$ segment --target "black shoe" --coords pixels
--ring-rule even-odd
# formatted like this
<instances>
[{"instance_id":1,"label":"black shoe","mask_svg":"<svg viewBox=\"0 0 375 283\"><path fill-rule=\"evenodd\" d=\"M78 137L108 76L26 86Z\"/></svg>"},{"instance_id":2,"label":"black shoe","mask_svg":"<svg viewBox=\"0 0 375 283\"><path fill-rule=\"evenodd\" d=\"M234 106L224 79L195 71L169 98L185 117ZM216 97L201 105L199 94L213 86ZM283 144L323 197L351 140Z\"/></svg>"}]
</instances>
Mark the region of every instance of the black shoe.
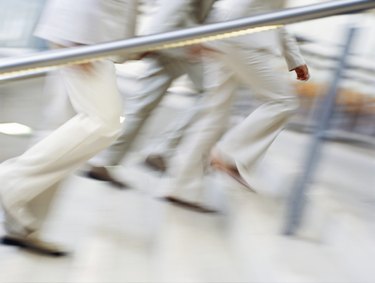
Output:
<instances>
[{"instance_id":1,"label":"black shoe","mask_svg":"<svg viewBox=\"0 0 375 283\"><path fill-rule=\"evenodd\" d=\"M27 236L25 237L11 236L7 235L0 238L0 243L4 245L13 246L17 247L34 252L40 254L57 257L60 257L68 255L68 252L67 252L56 245L43 241L36 237Z\"/></svg>"},{"instance_id":2,"label":"black shoe","mask_svg":"<svg viewBox=\"0 0 375 283\"><path fill-rule=\"evenodd\" d=\"M162 198L166 201L174 205L187 209L197 212L204 213L217 213L218 211L204 206L196 203L190 202L174 197L170 196L165 196L167 197Z\"/></svg>"},{"instance_id":3,"label":"black shoe","mask_svg":"<svg viewBox=\"0 0 375 283\"><path fill-rule=\"evenodd\" d=\"M157 171L164 172L167 170L167 167L165 159L162 155L155 154L151 154L145 159L144 163L150 168Z\"/></svg>"},{"instance_id":4,"label":"black shoe","mask_svg":"<svg viewBox=\"0 0 375 283\"><path fill-rule=\"evenodd\" d=\"M85 175L90 178L96 180L109 182L109 183L118 188L124 189L127 188L129 186L122 182L117 180L113 177L111 175L108 170L104 167L91 167L89 171L87 171Z\"/></svg>"},{"instance_id":5,"label":"black shoe","mask_svg":"<svg viewBox=\"0 0 375 283\"><path fill-rule=\"evenodd\" d=\"M222 161L218 155L218 154L213 153L210 157L210 166L215 169L225 174L237 182L250 191L254 193L256 192L247 182L241 175L238 169L235 165L230 165L226 164L223 160Z\"/></svg>"}]
</instances>

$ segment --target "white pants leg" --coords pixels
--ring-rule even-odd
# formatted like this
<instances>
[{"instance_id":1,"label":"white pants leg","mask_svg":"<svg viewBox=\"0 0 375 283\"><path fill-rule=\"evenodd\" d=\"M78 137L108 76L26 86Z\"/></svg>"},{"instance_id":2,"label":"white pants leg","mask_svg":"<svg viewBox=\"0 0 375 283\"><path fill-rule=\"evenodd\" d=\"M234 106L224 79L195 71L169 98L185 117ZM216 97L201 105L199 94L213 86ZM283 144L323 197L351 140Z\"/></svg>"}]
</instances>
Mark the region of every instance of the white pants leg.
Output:
<instances>
[{"instance_id":1,"label":"white pants leg","mask_svg":"<svg viewBox=\"0 0 375 283\"><path fill-rule=\"evenodd\" d=\"M53 205L56 195L58 195L59 189L61 184L60 182L53 185L51 186L46 190L37 196L28 203L28 208L31 213L35 219L36 223L35 224L38 230L42 230L43 227L48 217L50 209Z\"/></svg>"},{"instance_id":2,"label":"white pants leg","mask_svg":"<svg viewBox=\"0 0 375 283\"><path fill-rule=\"evenodd\" d=\"M230 52L226 64L236 71L237 76L241 81L249 86L254 94L260 98L263 103L256 109L241 123L229 131L218 144L216 148L226 157L228 162L234 162L242 175L245 179L250 175L256 164L262 159L269 148L289 119L294 114L298 107L298 100L290 84L286 72L280 71L278 67L283 64L279 61L283 59L265 50L245 50L242 52ZM247 64L239 64L244 60Z\"/></svg>"},{"instance_id":3,"label":"white pants leg","mask_svg":"<svg viewBox=\"0 0 375 283\"><path fill-rule=\"evenodd\" d=\"M160 154L166 157L170 157L173 155L174 151L179 144L181 140L184 136L186 130L189 126L194 120L200 104L200 100L204 88L203 85L203 65L201 61L197 62L191 63L185 63L184 69L190 79L193 83L198 93L197 94L198 97L196 101L194 106L188 109L173 123L160 135L160 139L152 150L152 153Z\"/></svg>"},{"instance_id":4,"label":"white pants leg","mask_svg":"<svg viewBox=\"0 0 375 283\"><path fill-rule=\"evenodd\" d=\"M297 106L296 99L286 77L280 73L277 67L277 61L281 59L265 50L249 49L242 49L224 42L219 44L218 48L223 54L219 55L213 60L208 62L206 77L206 86L207 92L202 102L202 108L197 122L192 125L189 131L190 136L186 138L171 166L173 170L172 174L174 178L168 186L170 194L190 201L199 202L201 197L203 170L206 159L211 149L220 138L227 124L236 85L236 78L249 85L253 92L265 102L257 109L242 123L229 132L223 139L218 148L226 158L228 162L236 163L239 167L241 173L246 175L251 168L249 165L255 164L265 153Z\"/></svg>"},{"instance_id":5,"label":"white pants leg","mask_svg":"<svg viewBox=\"0 0 375 283\"><path fill-rule=\"evenodd\" d=\"M97 166L111 166L118 165L124 159L135 139L150 115L160 103L164 97L173 80L184 74L193 72L196 64L191 63L175 58L171 58L162 55L158 56L151 56L146 58L147 68L143 75L137 79L138 90L132 95L131 108L125 115L126 119L123 126L121 133L115 142L108 148L90 161L91 164Z\"/></svg>"},{"instance_id":6,"label":"white pants leg","mask_svg":"<svg viewBox=\"0 0 375 283\"><path fill-rule=\"evenodd\" d=\"M66 122L66 121L75 116L75 112L65 88L63 80L57 79L56 74L51 73L46 76L44 90L44 97L45 105L43 105L43 112L41 116L40 123L32 140L30 146L35 144L40 141L48 135L54 130ZM36 221L35 225L39 231L41 230L49 214L49 211L59 190L61 182L58 182L31 200L28 204L28 208L32 214Z\"/></svg>"},{"instance_id":7,"label":"white pants leg","mask_svg":"<svg viewBox=\"0 0 375 283\"><path fill-rule=\"evenodd\" d=\"M226 68L221 62L219 58L215 58L212 60L206 60L204 76L207 90L199 101L200 106L195 113L195 116L185 133L183 138L174 156L171 160L169 172L172 178L168 182L166 186L167 194L179 198L189 201L199 203L202 199L204 173L208 155L212 147L227 129L234 92L237 87L237 82L232 71Z\"/></svg>"},{"instance_id":8,"label":"white pants leg","mask_svg":"<svg viewBox=\"0 0 375 283\"><path fill-rule=\"evenodd\" d=\"M63 125L18 157L4 162L0 168L0 181L2 185L2 190L3 201L10 207L14 204L26 204L30 201L50 188L92 156L109 145L117 136L120 128L121 100L117 87L113 63L108 61L102 61L93 64L93 68L88 72L84 72L78 67L68 67L57 71L55 80L62 81L77 114Z\"/></svg>"},{"instance_id":9,"label":"white pants leg","mask_svg":"<svg viewBox=\"0 0 375 283\"><path fill-rule=\"evenodd\" d=\"M61 79L57 79L57 75L54 71L46 76L43 91L43 103L44 101L43 109L38 127L35 129L36 131L31 142L31 146L32 145L38 142L66 122L66 121L75 116L76 113L72 105L68 94L64 85L64 81Z\"/></svg>"}]
</instances>

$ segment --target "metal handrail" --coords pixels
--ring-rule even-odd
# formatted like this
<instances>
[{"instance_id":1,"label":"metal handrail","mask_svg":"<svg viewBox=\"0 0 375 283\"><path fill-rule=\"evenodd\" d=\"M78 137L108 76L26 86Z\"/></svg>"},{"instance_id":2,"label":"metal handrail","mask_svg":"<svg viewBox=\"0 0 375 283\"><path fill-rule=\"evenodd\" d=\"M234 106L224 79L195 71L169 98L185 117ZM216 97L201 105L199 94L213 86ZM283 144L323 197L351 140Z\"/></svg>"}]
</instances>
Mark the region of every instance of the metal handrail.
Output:
<instances>
[{"instance_id":1,"label":"metal handrail","mask_svg":"<svg viewBox=\"0 0 375 283\"><path fill-rule=\"evenodd\" d=\"M114 55L135 53L165 49L178 47L243 35L256 31L278 27L287 24L316 19L341 14L357 12L375 8L375 0L341 0L287 9L274 12L256 15L248 18L244 18L231 21L212 24L181 30L111 42L87 46L62 49L42 52L17 58L10 58L0 61L0 76L8 75L16 75L29 72L37 72L41 70L46 70L63 65L78 64L103 59Z\"/></svg>"}]
</instances>

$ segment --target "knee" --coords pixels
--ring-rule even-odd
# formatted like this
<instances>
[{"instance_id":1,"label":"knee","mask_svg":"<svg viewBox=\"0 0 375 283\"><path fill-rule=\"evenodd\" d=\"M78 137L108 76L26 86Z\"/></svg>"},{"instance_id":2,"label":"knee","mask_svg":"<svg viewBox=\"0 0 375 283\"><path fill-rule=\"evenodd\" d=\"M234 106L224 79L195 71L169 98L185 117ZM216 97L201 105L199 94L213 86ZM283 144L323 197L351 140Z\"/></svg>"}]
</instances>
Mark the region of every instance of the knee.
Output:
<instances>
[{"instance_id":1,"label":"knee","mask_svg":"<svg viewBox=\"0 0 375 283\"><path fill-rule=\"evenodd\" d=\"M97 133L102 137L108 137L109 139L113 139L117 137L121 129L122 124L121 121L122 108L121 105L117 105L116 107L112 107L110 111L103 111L98 115L94 118L96 119L99 126L98 129Z\"/></svg>"},{"instance_id":2,"label":"knee","mask_svg":"<svg viewBox=\"0 0 375 283\"><path fill-rule=\"evenodd\" d=\"M97 129L97 134L101 139L105 139L111 142L117 138L120 133L122 124L121 124L120 120L120 116L116 116L111 119L102 120L98 123L99 127Z\"/></svg>"},{"instance_id":3,"label":"knee","mask_svg":"<svg viewBox=\"0 0 375 283\"><path fill-rule=\"evenodd\" d=\"M292 115L296 113L300 105L297 97L289 97L279 101L282 107L282 112L286 113L287 114Z\"/></svg>"}]
</instances>

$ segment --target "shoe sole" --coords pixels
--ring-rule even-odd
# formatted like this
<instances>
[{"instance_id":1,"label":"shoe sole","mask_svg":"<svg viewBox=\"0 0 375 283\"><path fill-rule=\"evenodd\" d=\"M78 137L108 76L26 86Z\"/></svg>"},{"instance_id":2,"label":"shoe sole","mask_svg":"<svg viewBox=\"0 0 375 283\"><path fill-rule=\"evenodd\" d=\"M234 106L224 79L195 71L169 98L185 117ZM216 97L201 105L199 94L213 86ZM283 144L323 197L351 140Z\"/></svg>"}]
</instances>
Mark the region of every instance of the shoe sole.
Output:
<instances>
[{"instance_id":1,"label":"shoe sole","mask_svg":"<svg viewBox=\"0 0 375 283\"><path fill-rule=\"evenodd\" d=\"M146 158L146 160L144 162L145 165L149 168L155 171L161 172L164 173L167 171L167 166L165 164L161 165L160 162L154 160L149 158Z\"/></svg>"},{"instance_id":2,"label":"shoe sole","mask_svg":"<svg viewBox=\"0 0 375 283\"><path fill-rule=\"evenodd\" d=\"M256 193L256 191L244 180L242 176L236 173L229 169L220 162L213 160L211 160L210 165L210 166L216 170L226 174L226 175L230 177L243 186L250 191L254 193Z\"/></svg>"},{"instance_id":3,"label":"shoe sole","mask_svg":"<svg viewBox=\"0 0 375 283\"><path fill-rule=\"evenodd\" d=\"M1 237L0 242L4 245L17 247L35 252L41 254L57 257L60 257L65 256L69 253L62 251L54 251L40 246L31 242L20 239L17 239L12 237L4 236L5 237Z\"/></svg>"},{"instance_id":4,"label":"shoe sole","mask_svg":"<svg viewBox=\"0 0 375 283\"><path fill-rule=\"evenodd\" d=\"M205 213L217 213L218 211L212 209L206 208L198 204L196 204L185 201L172 197L165 197L162 199L172 204L182 208L191 210L196 212Z\"/></svg>"},{"instance_id":5,"label":"shoe sole","mask_svg":"<svg viewBox=\"0 0 375 283\"><path fill-rule=\"evenodd\" d=\"M122 189L126 189L129 187L123 183L113 180L102 177L95 173L87 171L87 172L84 173L84 176L88 177L88 178L100 181L107 182L111 184L117 188Z\"/></svg>"}]
</instances>

